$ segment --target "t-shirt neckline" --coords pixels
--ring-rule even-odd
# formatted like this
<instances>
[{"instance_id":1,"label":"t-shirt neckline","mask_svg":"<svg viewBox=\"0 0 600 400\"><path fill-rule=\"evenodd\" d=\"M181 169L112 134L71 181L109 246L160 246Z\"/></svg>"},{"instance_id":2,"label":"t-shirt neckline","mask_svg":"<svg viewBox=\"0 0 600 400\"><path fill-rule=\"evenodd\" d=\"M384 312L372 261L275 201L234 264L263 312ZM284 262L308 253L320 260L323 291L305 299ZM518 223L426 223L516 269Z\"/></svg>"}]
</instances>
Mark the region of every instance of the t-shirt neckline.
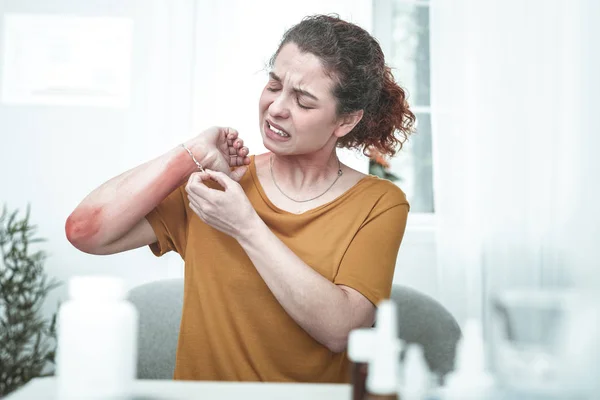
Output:
<instances>
[{"instance_id":1,"label":"t-shirt neckline","mask_svg":"<svg viewBox=\"0 0 600 400\"><path fill-rule=\"evenodd\" d=\"M270 200L261 184L256 170L255 155L252 155L249 167L253 182L263 200L270 208L279 213L296 216L305 216L317 212L334 204L342 200L354 192L365 182L372 178L377 178L376 176L368 175L363 177L351 187L343 193L330 201L323 204L307 210L301 213L295 213L279 208Z\"/></svg>"}]
</instances>

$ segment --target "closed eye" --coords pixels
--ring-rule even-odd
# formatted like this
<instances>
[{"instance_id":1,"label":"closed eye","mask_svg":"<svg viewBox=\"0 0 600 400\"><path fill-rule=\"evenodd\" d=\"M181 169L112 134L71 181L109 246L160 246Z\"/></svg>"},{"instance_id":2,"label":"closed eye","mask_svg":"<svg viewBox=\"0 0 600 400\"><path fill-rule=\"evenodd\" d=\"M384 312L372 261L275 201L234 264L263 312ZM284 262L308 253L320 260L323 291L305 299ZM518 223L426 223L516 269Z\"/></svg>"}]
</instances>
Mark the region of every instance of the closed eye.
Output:
<instances>
[{"instance_id":1,"label":"closed eye","mask_svg":"<svg viewBox=\"0 0 600 400\"><path fill-rule=\"evenodd\" d=\"M299 99L298 98L297 103L300 108L308 110L313 109L313 107L306 106L302 105Z\"/></svg>"}]
</instances>

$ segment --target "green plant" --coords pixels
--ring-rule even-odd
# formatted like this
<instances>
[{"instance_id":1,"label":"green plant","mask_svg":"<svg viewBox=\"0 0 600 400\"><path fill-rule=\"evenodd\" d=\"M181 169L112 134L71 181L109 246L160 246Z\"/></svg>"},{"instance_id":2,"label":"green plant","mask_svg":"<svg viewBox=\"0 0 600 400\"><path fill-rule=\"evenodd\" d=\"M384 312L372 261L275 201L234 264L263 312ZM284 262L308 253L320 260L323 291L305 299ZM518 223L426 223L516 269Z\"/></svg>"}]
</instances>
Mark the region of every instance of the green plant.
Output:
<instances>
[{"instance_id":1,"label":"green plant","mask_svg":"<svg viewBox=\"0 0 600 400\"><path fill-rule=\"evenodd\" d=\"M9 213L4 205L0 219L0 397L12 392L35 377L41 376L48 362L53 363L56 345L55 325L56 313L49 319L44 319L40 314L40 309L48 293L59 284L55 280L48 280L42 266L47 256L45 252L40 250L34 251L30 245L45 241L36 237L36 226L29 223L30 210L28 205L25 217L20 219L18 210Z\"/></svg>"},{"instance_id":2,"label":"green plant","mask_svg":"<svg viewBox=\"0 0 600 400\"><path fill-rule=\"evenodd\" d=\"M369 174L377 176L381 178L389 180L393 182L402 180L401 178L388 170L385 166L373 160L370 160L369 165Z\"/></svg>"},{"instance_id":3,"label":"green plant","mask_svg":"<svg viewBox=\"0 0 600 400\"><path fill-rule=\"evenodd\" d=\"M369 174L377 176L384 179L387 179L393 182L402 180L401 178L390 171L390 165L385 156L377 150L372 147L367 150L369 157Z\"/></svg>"}]
</instances>

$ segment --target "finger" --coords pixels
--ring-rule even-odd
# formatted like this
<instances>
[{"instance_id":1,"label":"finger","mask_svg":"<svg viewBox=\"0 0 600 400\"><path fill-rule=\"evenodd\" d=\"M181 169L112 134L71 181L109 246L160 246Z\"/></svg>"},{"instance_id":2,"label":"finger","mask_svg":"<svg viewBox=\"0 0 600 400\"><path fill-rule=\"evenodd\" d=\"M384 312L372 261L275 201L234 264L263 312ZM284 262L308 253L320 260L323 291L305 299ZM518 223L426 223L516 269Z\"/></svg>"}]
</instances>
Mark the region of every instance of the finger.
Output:
<instances>
[{"instance_id":1,"label":"finger","mask_svg":"<svg viewBox=\"0 0 600 400\"><path fill-rule=\"evenodd\" d=\"M200 177L199 176L199 172L195 172L189 175L186 187L186 192L188 188L188 187L198 183L200 183L202 182Z\"/></svg>"},{"instance_id":2,"label":"finger","mask_svg":"<svg viewBox=\"0 0 600 400\"><path fill-rule=\"evenodd\" d=\"M251 163L251 159L248 155L242 156L243 155L239 155L237 156L230 156L230 161L229 163L231 167L241 166L245 165L249 165ZM245 154L249 151L246 151L241 154Z\"/></svg>"},{"instance_id":3,"label":"finger","mask_svg":"<svg viewBox=\"0 0 600 400\"><path fill-rule=\"evenodd\" d=\"M247 157L248 151L247 147L244 151L240 150L237 155L231 155L230 158L229 163L231 167L240 166L250 163L250 159L251 158ZM245 162L247 158L248 162Z\"/></svg>"},{"instance_id":4,"label":"finger","mask_svg":"<svg viewBox=\"0 0 600 400\"><path fill-rule=\"evenodd\" d=\"M243 140L238 138L234 141L233 146L230 146L228 147L229 151L229 155L232 156L236 155L239 149L243 147Z\"/></svg>"},{"instance_id":5,"label":"finger","mask_svg":"<svg viewBox=\"0 0 600 400\"><path fill-rule=\"evenodd\" d=\"M244 175L247 171L248 167L244 166L236 168L234 171L232 171L230 176L233 181L239 182Z\"/></svg>"},{"instance_id":6,"label":"finger","mask_svg":"<svg viewBox=\"0 0 600 400\"><path fill-rule=\"evenodd\" d=\"M201 211L206 209L207 202L199 197L195 196L191 195L193 196L188 195L188 200L191 208L192 205L195 209L201 210Z\"/></svg>"},{"instance_id":7,"label":"finger","mask_svg":"<svg viewBox=\"0 0 600 400\"><path fill-rule=\"evenodd\" d=\"M204 214L201 209L197 207L197 206L190 202L189 205L192 210L202 221L206 222L206 218Z\"/></svg>"},{"instance_id":8,"label":"finger","mask_svg":"<svg viewBox=\"0 0 600 400\"><path fill-rule=\"evenodd\" d=\"M235 129L227 127L226 129L225 127L226 133L226 138L228 142L228 145L232 146L235 139L237 139L237 138L239 134Z\"/></svg>"},{"instance_id":9,"label":"finger","mask_svg":"<svg viewBox=\"0 0 600 400\"><path fill-rule=\"evenodd\" d=\"M204 174L208 175L208 177L218 183L226 190L230 189L232 180L231 178L222 172L210 170L205 170Z\"/></svg>"},{"instance_id":10,"label":"finger","mask_svg":"<svg viewBox=\"0 0 600 400\"><path fill-rule=\"evenodd\" d=\"M211 195L212 189L208 187L204 184L204 180L211 179L209 175L207 175L205 169L205 172L196 172L191 175L185 189L189 196L190 195L198 196L204 199L208 199Z\"/></svg>"},{"instance_id":11,"label":"finger","mask_svg":"<svg viewBox=\"0 0 600 400\"><path fill-rule=\"evenodd\" d=\"M238 156L243 158L249 154L249 150L247 146L246 148L245 146L238 149L237 154Z\"/></svg>"},{"instance_id":12,"label":"finger","mask_svg":"<svg viewBox=\"0 0 600 400\"><path fill-rule=\"evenodd\" d=\"M235 129L231 127L225 127L223 128L227 134L228 138L233 138L233 139L237 137L238 133L239 132Z\"/></svg>"},{"instance_id":13,"label":"finger","mask_svg":"<svg viewBox=\"0 0 600 400\"><path fill-rule=\"evenodd\" d=\"M193 196L188 195L187 197L190 208L196 212L196 210L200 210L201 208L200 206Z\"/></svg>"}]
</instances>

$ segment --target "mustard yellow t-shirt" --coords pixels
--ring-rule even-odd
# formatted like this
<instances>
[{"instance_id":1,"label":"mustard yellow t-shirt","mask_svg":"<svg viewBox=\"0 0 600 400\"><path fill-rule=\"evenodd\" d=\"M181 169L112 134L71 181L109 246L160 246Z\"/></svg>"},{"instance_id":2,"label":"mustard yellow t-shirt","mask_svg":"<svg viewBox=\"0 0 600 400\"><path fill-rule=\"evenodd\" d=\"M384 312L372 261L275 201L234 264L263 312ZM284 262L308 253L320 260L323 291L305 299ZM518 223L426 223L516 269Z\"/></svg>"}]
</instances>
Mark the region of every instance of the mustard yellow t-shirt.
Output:
<instances>
[{"instance_id":1,"label":"mustard yellow t-shirt","mask_svg":"<svg viewBox=\"0 0 600 400\"><path fill-rule=\"evenodd\" d=\"M189 208L185 186L180 186L146 216L156 233L157 241L149 247L158 256L170 251L177 251L185 261L184 296L174 379L190 380L267 381L323 382L339 383L349 381L349 364L345 352L334 353L307 334L285 311L270 291L237 241L207 225ZM354 288L375 304L389 297L397 254L405 228L409 206L403 192L391 182L372 176L365 177L337 199L302 214L293 214L280 209L269 201L259 182L253 156L250 166L240 183L257 213L275 235L306 263L331 282Z\"/></svg>"}]
</instances>

